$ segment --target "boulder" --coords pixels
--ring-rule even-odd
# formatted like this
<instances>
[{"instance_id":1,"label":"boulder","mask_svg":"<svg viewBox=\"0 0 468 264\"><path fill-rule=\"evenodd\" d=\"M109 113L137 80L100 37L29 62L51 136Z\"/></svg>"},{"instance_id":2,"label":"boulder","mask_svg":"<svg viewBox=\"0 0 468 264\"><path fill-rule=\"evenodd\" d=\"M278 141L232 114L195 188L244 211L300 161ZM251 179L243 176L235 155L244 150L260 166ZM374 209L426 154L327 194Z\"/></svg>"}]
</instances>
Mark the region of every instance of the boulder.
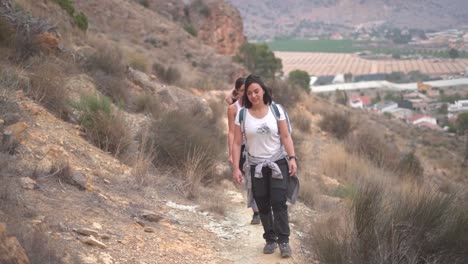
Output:
<instances>
[{"instance_id":1,"label":"boulder","mask_svg":"<svg viewBox=\"0 0 468 264\"><path fill-rule=\"evenodd\" d=\"M157 88L156 93L160 100L167 110L173 110L180 111L184 112L188 114L192 114L196 111L204 114L206 118L210 119L213 115L213 112L208 103L205 99L198 97L187 91L183 89L173 86L163 86Z\"/></svg>"}]
</instances>

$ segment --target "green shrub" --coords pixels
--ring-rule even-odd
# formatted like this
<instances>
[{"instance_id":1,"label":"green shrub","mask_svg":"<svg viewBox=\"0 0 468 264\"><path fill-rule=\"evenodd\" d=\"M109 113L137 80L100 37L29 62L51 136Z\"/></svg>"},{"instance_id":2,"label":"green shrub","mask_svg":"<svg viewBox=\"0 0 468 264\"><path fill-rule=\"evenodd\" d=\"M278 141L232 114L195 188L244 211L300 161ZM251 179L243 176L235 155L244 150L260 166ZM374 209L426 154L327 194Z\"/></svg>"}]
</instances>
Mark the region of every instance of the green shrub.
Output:
<instances>
[{"instance_id":1,"label":"green shrub","mask_svg":"<svg viewBox=\"0 0 468 264\"><path fill-rule=\"evenodd\" d=\"M80 98L80 101L73 106L80 112L80 123L86 134L87 139L103 150L111 153L117 156L123 153L129 145L131 141L130 133L126 123L120 114L113 111L109 98L96 96L85 96Z\"/></svg>"},{"instance_id":2,"label":"green shrub","mask_svg":"<svg viewBox=\"0 0 468 264\"><path fill-rule=\"evenodd\" d=\"M288 80L291 84L296 85L300 87L306 91L306 92L310 92L310 78L309 74L305 71L299 70L294 70L289 73Z\"/></svg>"},{"instance_id":3,"label":"green shrub","mask_svg":"<svg viewBox=\"0 0 468 264\"><path fill-rule=\"evenodd\" d=\"M194 37L197 37L197 33L198 34L196 29L193 25L189 24L185 24L184 27L183 27L185 31Z\"/></svg>"},{"instance_id":4,"label":"green shrub","mask_svg":"<svg viewBox=\"0 0 468 264\"><path fill-rule=\"evenodd\" d=\"M343 139L351 132L352 128L350 117L346 114L340 113L328 113L324 114L322 119L319 123L319 127L324 131L330 133L339 139Z\"/></svg>"},{"instance_id":5,"label":"green shrub","mask_svg":"<svg viewBox=\"0 0 468 264\"><path fill-rule=\"evenodd\" d=\"M78 15L74 16L74 21L75 23L81 30L86 31L88 28L88 19L86 15L82 12L81 11Z\"/></svg>"},{"instance_id":6,"label":"green shrub","mask_svg":"<svg viewBox=\"0 0 468 264\"><path fill-rule=\"evenodd\" d=\"M233 59L234 61L242 64L252 73L260 76L265 79L273 79L275 75L281 72L282 68L282 64L281 59L275 57L274 53L272 52L266 44L254 44L246 42L241 45L237 54Z\"/></svg>"},{"instance_id":7,"label":"green shrub","mask_svg":"<svg viewBox=\"0 0 468 264\"><path fill-rule=\"evenodd\" d=\"M69 15L73 17L75 10L73 5L73 1L71 0L54 0L60 7L66 11Z\"/></svg>"}]
</instances>

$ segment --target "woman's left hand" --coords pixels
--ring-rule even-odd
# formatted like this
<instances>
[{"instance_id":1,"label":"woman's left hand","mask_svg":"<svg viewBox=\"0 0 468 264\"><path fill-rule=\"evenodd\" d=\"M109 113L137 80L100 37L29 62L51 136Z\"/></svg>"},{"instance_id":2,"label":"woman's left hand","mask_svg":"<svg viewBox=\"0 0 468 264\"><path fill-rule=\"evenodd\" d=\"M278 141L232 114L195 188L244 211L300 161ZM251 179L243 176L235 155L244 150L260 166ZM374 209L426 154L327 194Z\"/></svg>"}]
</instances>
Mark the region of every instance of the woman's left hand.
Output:
<instances>
[{"instance_id":1,"label":"woman's left hand","mask_svg":"<svg viewBox=\"0 0 468 264\"><path fill-rule=\"evenodd\" d=\"M296 159L290 159L289 162L289 170L290 176L295 176L295 175L297 171L297 166Z\"/></svg>"}]
</instances>

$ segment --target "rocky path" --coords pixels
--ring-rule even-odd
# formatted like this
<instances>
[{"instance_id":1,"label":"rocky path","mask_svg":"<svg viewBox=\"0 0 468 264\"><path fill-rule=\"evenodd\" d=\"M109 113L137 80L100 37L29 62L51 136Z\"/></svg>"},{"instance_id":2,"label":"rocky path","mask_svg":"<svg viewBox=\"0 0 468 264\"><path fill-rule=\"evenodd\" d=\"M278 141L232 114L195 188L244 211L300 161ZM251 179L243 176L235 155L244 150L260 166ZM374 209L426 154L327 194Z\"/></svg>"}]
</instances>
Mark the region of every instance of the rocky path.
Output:
<instances>
[{"instance_id":1,"label":"rocky path","mask_svg":"<svg viewBox=\"0 0 468 264\"><path fill-rule=\"evenodd\" d=\"M261 225L250 225L251 215L251 210L246 208L245 205L244 199L240 193L235 191L230 191L225 194L228 195L233 206L232 210L228 213L229 225L238 230L235 241L230 241L226 243L227 250L221 254L234 263L244 264L297 263L306 263L304 254L301 250L298 233L291 225L291 246L293 250L293 256L290 258L282 259L279 254L279 250L278 248L274 254L268 255L262 253L264 242L262 237L263 229Z\"/></svg>"}]
</instances>

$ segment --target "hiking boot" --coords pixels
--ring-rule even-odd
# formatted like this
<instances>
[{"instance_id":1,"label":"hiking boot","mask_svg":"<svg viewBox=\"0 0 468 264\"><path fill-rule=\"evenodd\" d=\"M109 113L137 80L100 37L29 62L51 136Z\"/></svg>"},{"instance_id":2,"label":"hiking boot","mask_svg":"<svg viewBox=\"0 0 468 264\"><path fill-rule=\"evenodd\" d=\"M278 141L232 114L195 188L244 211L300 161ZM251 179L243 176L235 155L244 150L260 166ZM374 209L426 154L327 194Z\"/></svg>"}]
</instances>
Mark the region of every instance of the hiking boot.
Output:
<instances>
[{"instance_id":1,"label":"hiking boot","mask_svg":"<svg viewBox=\"0 0 468 264\"><path fill-rule=\"evenodd\" d=\"M277 243L274 241L270 242L267 242L264 247L263 252L265 254L273 254L277 246Z\"/></svg>"},{"instance_id":2,"label":"hiking boot","mask_svg":"<svg viewBox=\"0 0 468 264\"><path fill-rule=\"evenodd\" d=\"M292 253L291 250L290 246L288 242L284 242L279 244L280 252L282 258L286 258L290 257Z\"/></svg>"},{"instance_id":3,"label":"hiking boot","mask_svg":"<svg viewBox=\"0 0 468 264\"><path fill-rule=\"evenodd\" d=\"M258 212L256 213L254 213L251 221L251 225L257 225L261 223L260 216Z\"/></svg>"}]
</instances>

